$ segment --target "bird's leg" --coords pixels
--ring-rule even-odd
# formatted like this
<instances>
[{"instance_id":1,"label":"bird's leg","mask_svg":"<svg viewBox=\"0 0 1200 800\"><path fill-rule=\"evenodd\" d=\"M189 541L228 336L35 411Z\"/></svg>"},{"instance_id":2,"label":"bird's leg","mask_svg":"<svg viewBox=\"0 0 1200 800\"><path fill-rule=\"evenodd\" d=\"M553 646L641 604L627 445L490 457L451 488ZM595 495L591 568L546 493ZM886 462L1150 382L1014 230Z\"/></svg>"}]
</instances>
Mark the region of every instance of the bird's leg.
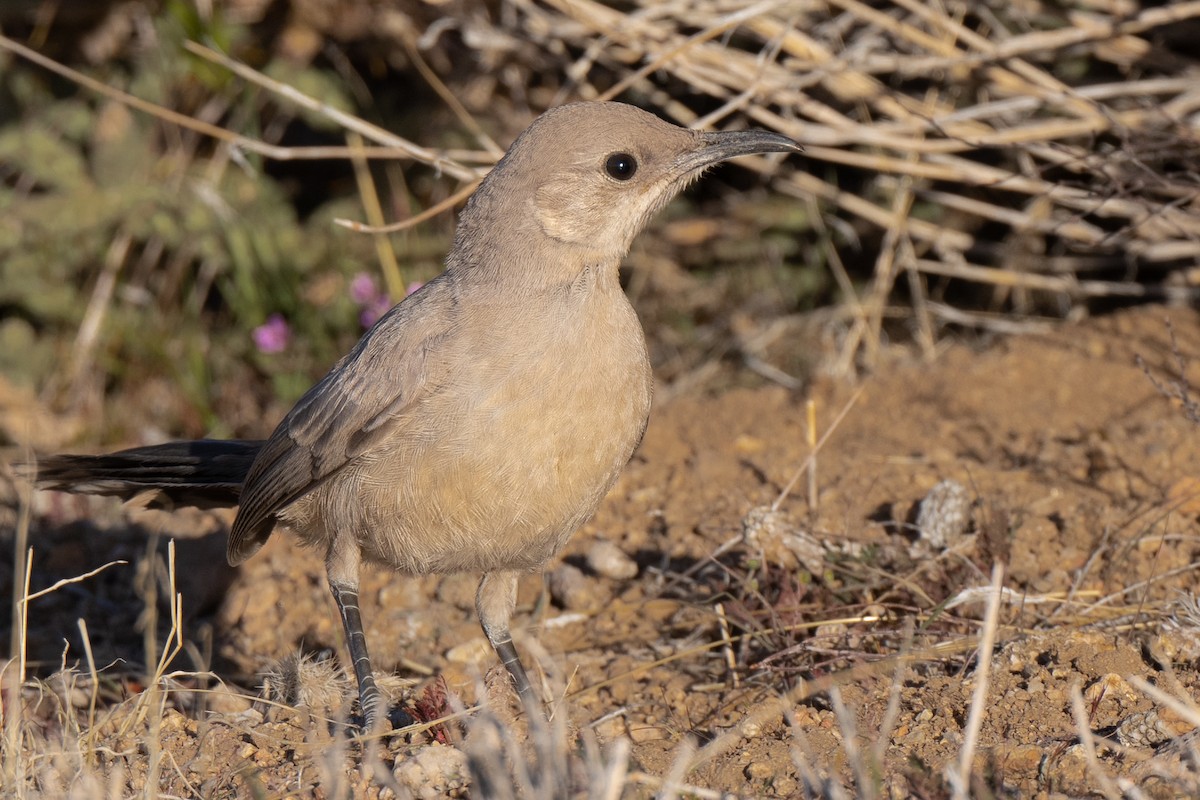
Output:
<instances>
[{"instance_id":1,"label":"bird's leg","mask_svg":"<svg viewBox=\"0 0 1200 800\"><path fill-rule=\"evenodd\" d=\"M361 619L357 587L345 586L330 582L330 586L343 623L349 653L356 677L360 698L360 702L365 718L365 726L368 731L374 730L376 724L382 717L383 698L374 678L371 666Z\"/></svg>"},{"instance_id":2,"label":"bird's leg","mask_svg":"<svg viewBox=\"0 0 1200 800\"><path fill-rule=\"evenodd\" d=\"M477 613L486 636L509 673L523 704L530 709L540 708L540 704L513 643L509 627L516 603L518 572L492 572L484 575L477 592L476 605Z\"/></svg>"},{"instance_id":3,"label":"bird's leg","mask_svg":"<svg viewBox=\"0 0 1200 800\"><path fill-rule=\"evenodd\" d=\"M371 666L359 605L359 566L360 556L357 545L347 546L348 539L337 538L327 557L326 565L330 588L338 608L343 625L350 658L355 673L366 730L373 731L386 715L384 698L376 683Z\"/></svg>"},{"instance_id":4,"label":"bird's leg","mask_svg":"<svg viewBox=\"0 0 1200 800\"><path fill-rule=\"evenodd\" d=\"M479 586L476 601L477 612L485 634L510 675L525 711L531 737L537 756L537 768L531 772L532 794L539 795L545 789L550 797L564 797L569 795L565 771L566 762L552 744L562 740L550 735L547 716L540 700L531 684L511 638L509 624L515 609L519 573L506 571L485 574ZM541 779L548 776L553 782L548 784Z\"/></svg>"}]
</instances>

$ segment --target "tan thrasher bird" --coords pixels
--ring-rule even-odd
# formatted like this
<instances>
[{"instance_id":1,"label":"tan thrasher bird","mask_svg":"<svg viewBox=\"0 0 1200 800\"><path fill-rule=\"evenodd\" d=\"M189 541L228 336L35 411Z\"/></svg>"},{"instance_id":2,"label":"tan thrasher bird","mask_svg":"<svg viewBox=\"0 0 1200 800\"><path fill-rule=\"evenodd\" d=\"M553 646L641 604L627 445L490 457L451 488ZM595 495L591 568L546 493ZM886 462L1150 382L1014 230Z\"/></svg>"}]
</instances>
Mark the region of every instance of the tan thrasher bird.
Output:
<instances>
[{"instance_id":1,"label":"tan thrasher bird","mask_svg":"<svg viewBox=\"0 0 1200 800\"><path fill-rule=\"evenodd\" d=\"M738 155L801 150L795 142L774 132L752 131L705 133L677 127L634 107L616 103L578 103L546 111L523 132L465 205L443 273L386 313L334 367L301 398L266 441L182 441L97 456L55 456L41 460L37 480L47 488L130 497L154 489L176 504L240 506L228 539L228 559L234 566L256 553L278 525L325 553L329 585L340 611L367 725L371 728L385 713L370 665L358 602L360 564L367 560L406 574L482 572L475 603L483 629L528 706L538 701L509 634L519 574L543 568L596 509L641 440L651 407L652 379L643 331L618 282L619 263L649 219L707 167Z\"/></svg>"}]
</instances>

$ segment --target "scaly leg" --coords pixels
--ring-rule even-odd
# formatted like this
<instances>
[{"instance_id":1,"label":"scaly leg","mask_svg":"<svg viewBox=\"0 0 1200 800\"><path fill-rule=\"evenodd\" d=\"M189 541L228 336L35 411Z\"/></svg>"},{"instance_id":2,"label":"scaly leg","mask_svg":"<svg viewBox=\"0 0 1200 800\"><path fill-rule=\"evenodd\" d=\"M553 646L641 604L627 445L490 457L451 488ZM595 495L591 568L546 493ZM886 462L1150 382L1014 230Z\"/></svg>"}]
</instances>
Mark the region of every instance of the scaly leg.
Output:
<instances>
[{"instance_id":1,"label":"scaly leg","mask_svg":"<svg viewBox=\"0 0 1200 800\"><path fill-rule=\"evenodd\" d=\"M356 677L360 698L360 702L365 718L365 726L368 731L373 731L381 720L385 712L383 696L376 683L371 666L361 619L357 587L348 586L331 583L331 589L342 619L350 657Z\"/></svg>"},{"instance_id":2,"label":"scaly leg","mask_svg":"<svg viewBox=\"0 0 1200 800\"><path fill-rule=\"evenodd\" d=\"M510 675L523 704L530 709L540 708L540 704L513 643L509 627L511 618L515 610L518 576L515 572L486 573L479 586L476 601L477 612L485 634Z\"/></svg>"},{"instance_id":3,"label":"scaly leg","mask_svg":"<svg viewBox=\"0 0 1200 800\"><path fill-rule=\"evenodd\" d=\"M332 538L326 557L326 568L329 585L341 616L351 662L355 673L366 730L371 733L386 718L388 710L385 700L374 679L361 618L358 595L361 554L357 541L350 535L342 532Z\"/></svg>"}]
</instances>

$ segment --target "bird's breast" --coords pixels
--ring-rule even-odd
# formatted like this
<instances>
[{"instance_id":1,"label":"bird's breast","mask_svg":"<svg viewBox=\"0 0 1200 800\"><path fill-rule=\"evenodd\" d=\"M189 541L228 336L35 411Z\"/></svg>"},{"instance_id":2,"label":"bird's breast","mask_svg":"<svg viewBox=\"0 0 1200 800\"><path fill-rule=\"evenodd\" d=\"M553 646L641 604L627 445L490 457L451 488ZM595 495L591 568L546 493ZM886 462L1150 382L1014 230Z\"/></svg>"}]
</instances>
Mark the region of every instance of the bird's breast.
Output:
<instances>
[{"instance_id":1,"label":"bird's breast","mask_svg":"<svg viewBox=\"0 0 1200 800\"><path fill-rule=\"evenodd\" d=\"M366 557L410 572L539 568L592 515L639 443L650 411L652 380L642 329L618 287L615 294L566 295L559 304L539 304L537 315L482 312L472 325L478 335L462 337L444 385L406 421L403 445L369 469L359 508L384 508L358 536Z\"/></svg>"}]
</instances>

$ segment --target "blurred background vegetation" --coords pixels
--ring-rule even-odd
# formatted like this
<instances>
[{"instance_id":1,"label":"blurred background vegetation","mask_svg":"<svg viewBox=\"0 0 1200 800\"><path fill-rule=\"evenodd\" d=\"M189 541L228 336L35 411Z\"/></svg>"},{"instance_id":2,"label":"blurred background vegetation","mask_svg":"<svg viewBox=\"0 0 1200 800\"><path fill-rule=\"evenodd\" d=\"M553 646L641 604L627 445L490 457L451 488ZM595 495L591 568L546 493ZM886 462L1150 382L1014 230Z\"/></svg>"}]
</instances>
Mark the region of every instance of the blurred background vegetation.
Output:
<instances>
[{"instance_id":1,"label":"blurred background vegetation","mask_svg":"<svg viewBox=\"0 0 1200 800\"><path fill-rule=\"evenodd\" d=\"M272 80L481 171L537 113L557 103L608 96L641 105L682 124L773 127L807 143L807 157L726 167L671 207L637 243L624 278L650 335L656 369L668 392L757 380L796 386L818 366L844 375L872 364L893 341L932 350L943 335L1020 330L1130 302L1194 302L1200 244L1200 97L1197 86L1200 4L1101 0L944 3L674 2L267 0L131 0L87 3L11 0L0 5L0 34L109 88L281 149L347 146L344 126L185 47L189 41L227 54ZM385 238L352 232L332 220L403 221L470 185L421 158L271 158L100 94L6 46L0 50L0 381L0 408L32 398L58 415L34 437L50 446L185 436L258 436L359 337L380 299L435 276L454 232L451 212ZM31 431L0 413L0 436L25 442Z\"/></svg>"}]
</instances>

